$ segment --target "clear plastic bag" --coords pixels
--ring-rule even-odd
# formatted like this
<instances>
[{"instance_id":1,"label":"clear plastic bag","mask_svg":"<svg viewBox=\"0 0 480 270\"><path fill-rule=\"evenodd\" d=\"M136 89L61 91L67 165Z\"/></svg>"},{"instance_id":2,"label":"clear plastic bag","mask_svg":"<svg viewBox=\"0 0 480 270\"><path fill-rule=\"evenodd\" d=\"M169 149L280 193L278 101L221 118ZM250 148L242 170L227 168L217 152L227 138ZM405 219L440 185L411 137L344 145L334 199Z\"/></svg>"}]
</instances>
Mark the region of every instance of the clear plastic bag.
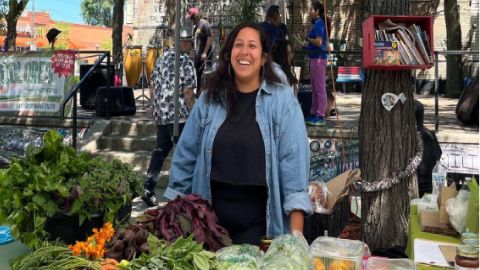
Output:
<instances>
[{"instance_id":1,"label":"clear plastic bag","mask_svg":"<svg viewBox=\"0 0 480 270\"><path fill-rule=\"evenodd\" d=\"M263 259L264 261L262 270L275 270L279 269L286 270L310 270L312 267L312 259L309 252L309 247L307 242L303 236L299 233L282 235L275 238L270 246Z\"/></svg>"},{"instance_id":2,"label":"clear plastic bag","mask_svg":"<svg viewBox=\"0 0 480 270\"><path fill-rule=\"evenodd\" d=\"M326 207L327 202L327 198L330 193L327 186L325 182L321 181L311 181L308 186L309 190L309 194L312 202L313 210L316 213L326 213L329 211Z\"/></svg>"},{"instance_id":3,"label":"clear plastic bag","mask_svg":"<svg viewBox=\"0 0 480 270\"><path fill-rule=\"evenodd\" d=\"M449 216L449 220L452 226L457 232L462 233L466 225L466 217L468 209L468 205L470 194L469 190L460 190L458 194L455 198L448 199L446 203L446 210Z\"/></svg>"},{"instance_id":4,"label":"clear plastic bag","mask_svg":"<svg viewBox=\"0 0 480 270\"><path fill-rule=\"evenodd\" d=\"M418 212L423 211L437 212L439 211L438 202L437 204L438 196L438 195L429 194L425 194L421 199L415 199L411 201L411 205L418 205Z\"/></svg>"},{"instance_id":5,"label":"clear plastic bag","mask_svg":"<svg viewBox=\"0 0 480 270\"><path fill-rule=\"evenodd\" d=\"M262 258L263 252L256 246L245 244L240 245L234 245L227 247L221 249L216 252L216 257L218 264L218 270L259 270L262 264Z\"/></svg>"}]
</instances>

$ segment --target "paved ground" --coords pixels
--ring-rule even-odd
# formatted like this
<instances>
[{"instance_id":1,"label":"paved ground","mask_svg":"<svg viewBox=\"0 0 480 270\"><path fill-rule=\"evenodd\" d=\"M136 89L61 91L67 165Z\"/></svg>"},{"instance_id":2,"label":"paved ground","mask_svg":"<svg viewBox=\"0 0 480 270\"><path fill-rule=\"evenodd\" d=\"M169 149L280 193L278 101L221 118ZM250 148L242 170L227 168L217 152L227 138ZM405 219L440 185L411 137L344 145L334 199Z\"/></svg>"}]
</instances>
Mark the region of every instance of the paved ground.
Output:
<instances>
[{"instance_id":1,"label":"paved ground","mask_svg":"<svg viewBox=\"0 0 480 270\"><path fill-rule=\"evenodd\" d=\"M479 144L479 130L478 126L464 126L456 119L455 110L458 99L447 98L441 97L439 100L439 131L437 132L437 136L440 142L465 143L470 143ZM346 94L342 93L337 93L337 106L340 113L339 116L339 121L343 124L344 130L357 132L358 122L359 122L361 99L361 94L357 93L350 93ZM423 103L425 114L424 122L425 126L431 130L435 129L434 123L435 111L435 101L434 96L430 96L417 95L416 99ZM330 117L327 122L327 129L335 128L337 126L335 117Z\"/></svg>"}]
</instances>

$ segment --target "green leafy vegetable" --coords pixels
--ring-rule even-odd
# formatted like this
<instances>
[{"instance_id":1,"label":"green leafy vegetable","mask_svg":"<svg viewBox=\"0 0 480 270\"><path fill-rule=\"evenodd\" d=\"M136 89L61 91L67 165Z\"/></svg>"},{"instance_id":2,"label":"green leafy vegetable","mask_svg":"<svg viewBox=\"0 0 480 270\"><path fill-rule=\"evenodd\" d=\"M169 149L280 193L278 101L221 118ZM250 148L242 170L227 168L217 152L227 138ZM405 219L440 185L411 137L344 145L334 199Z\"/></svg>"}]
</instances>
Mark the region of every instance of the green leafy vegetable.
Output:
<instances>
[{"instance_id":1,"label":"green leafy vegetable","mask_svg":"<svg viewBox=\"0 0 480 270\"><path fill-rule=\"evenodd\" d=\"M215 253L204 250L202 246L195 241L192 236L186 238L180 237L173 243L171 244L164 240L160 240L153 235L150 234L147 241L150 250L150 254L143 254L129 263L127 269L132 270L142 269L155 270L171 269L180 270L211 270L216 269Z\"/></svg>"},{"instance_id":2,"label":"green leafy vegetable","mask_svg":"<svg viewBox=\"0 0 480 270\"><path fill-rule=\"evenodd\" d=\"M44 145L40 148L28 148L25 159L14 159L8 169L0 170L0 224L10 225L13 236L31 248L35 249L41 246L42 241L48 238L48 234L44 229L47 220L57 214L78 215L80 224L91 218L92 214L104 213L104 221L115 221L115 213L124 205L130 202L135 195L140 193L142 189L142 178L134 172L130 166L115 160L110 162L97 157L93 158L85 153L77 154L74 148L63 144L63 137L53 130L44 134Z\"/></svg>"},{"instance_id":3,"label":"green leafy vegetable","mask_svg":"<svg viewBox=\"0 0 480 270\"><path fill-rule=\"evenodd\" d=\"M12 270L29 270L33 269L40 270L61 269L66 270L83 269L94 270L100 268L100 263L95 261L90 261L84 258L73 255L67 247L54 245L45 244L45 245L41 247L33 252L16 259L11 263Z\"/></svg>"}]
</instances>

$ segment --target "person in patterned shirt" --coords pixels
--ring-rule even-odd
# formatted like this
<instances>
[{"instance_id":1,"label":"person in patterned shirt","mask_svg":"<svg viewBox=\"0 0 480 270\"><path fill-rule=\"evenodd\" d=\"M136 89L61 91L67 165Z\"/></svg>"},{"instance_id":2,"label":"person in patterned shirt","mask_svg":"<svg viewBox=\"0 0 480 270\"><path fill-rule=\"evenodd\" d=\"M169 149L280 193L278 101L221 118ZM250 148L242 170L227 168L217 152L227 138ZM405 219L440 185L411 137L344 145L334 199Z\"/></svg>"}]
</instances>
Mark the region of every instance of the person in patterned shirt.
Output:
<instances>
[{"instance_id":1,"label":"person in patterned shirt","mask_svg":"<svg viewBox=\"0 0 480 270\"><path fill-rule=\"evenodd\" d=\"M173 48L164 52L162 56L158 58L152 76L152 85L154 96L154 109L153 114L155 119L157 134L157 144L152 153L147 175L147 179L144 184L144 193L141 199L149 206L156 206L157 202L154 191L159 174L165 159L173 147L173 140L174 106L175 101L174 97L175 85L174 86L175 76L174 70L175 64L175 51ZM179 81L180 88L179 103L179 133L182 131L189 112L192 108L195 101L195 97L193 89L197 87L197 79L193 61L189 57L193 42L191 32L185 29L181 29L180 44L180 58Z\"/></svg>"}]
</instances>

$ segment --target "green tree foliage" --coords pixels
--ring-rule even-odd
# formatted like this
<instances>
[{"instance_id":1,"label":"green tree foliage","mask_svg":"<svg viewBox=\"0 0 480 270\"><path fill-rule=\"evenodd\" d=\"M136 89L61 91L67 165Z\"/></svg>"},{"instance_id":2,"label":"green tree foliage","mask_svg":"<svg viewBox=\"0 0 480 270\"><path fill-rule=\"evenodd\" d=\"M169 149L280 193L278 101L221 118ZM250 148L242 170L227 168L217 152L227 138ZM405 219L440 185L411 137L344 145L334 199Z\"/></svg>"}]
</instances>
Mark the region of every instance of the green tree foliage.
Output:
<instances>
[{"instance_id":1,"label":"green tree foliage","mask_svg":"<svg viewBox=\"0 0 480 270\"><path fill-rule=\"evenodd\" d=\"M7 31L5 21L6 23L6 16L8 12L8 8L7 1L5 0L1 0L0 3L0 32L3 34L7 33L5 32Z\"/></svg>"},{"instance_id":2,"label":"green tree foliage","mask_svg":"<svg viewBox=\"0 0 480 270\"><path fill-rule=\"evenodd\" d=\"M232 25L235 25L246 22L257 22L263 20L258 14L262 14L262 10L264 6L264 1L239 0L232 3L228 12L231 20L229 23Z\"/></svg>"},{"instance_id":3,"label":"green tree foliage","mask_svg":"<svg viewBox=\"0 0 480 270\"><path fill-rule=\"evenodd\" d=\"M18 19L23 11L27 5L29 1L27 0L0 0L0 19L4 19L7 23L6 27L7 29L6 42L8 42L8 46L9 50L14 50L16 46L15 40L16 38L16 28ZM5 25L1 25L4 30Z\"/></svg>"},{"instance_id":4,"label":"green tree foliage","mask_svg":"<svg viewBox=\"0 0 480 270\"><path fill-rule=\"evenodd\" d=\"M108 27L112 27L113 21L112 12L114 4L114 0L82 0L81 7L82 15L86 23L92 25L100 25Z\"/></svg>"}]
</instances>

